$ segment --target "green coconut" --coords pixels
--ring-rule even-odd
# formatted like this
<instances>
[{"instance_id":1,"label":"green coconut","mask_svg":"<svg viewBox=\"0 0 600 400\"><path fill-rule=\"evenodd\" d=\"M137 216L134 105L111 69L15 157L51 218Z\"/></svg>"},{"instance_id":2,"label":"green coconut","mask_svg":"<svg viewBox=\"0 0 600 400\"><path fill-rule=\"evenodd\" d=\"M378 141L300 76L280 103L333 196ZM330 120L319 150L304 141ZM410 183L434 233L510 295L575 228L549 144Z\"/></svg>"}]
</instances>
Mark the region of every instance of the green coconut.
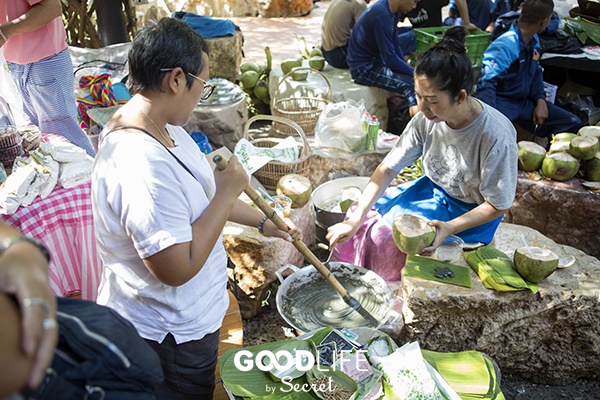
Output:
<instances>
[{"instance_id":1,"label":"green coconut","mask_svg":"<svg viewBox=\"0 0 600 400\"><path fill-rule=\"evenodd\" d=\"M550 146L548 152L550 154L562 152L568 152L568 151L570 147L570 140L561 140L557 141L553 141Z\"/></svg>"},{"instance_id":2,"label":"green coconut","mask_svg":"<svg viewBox=\"0 0 600 400\"><path fill-rule=\"evenodd\" d=\"M600 143L599 139L593 136L576 136L570 143L569 153L575 157L581 160L587 160L593 158L596 153L600 150Z\"/></svg>"},{"instance_id":3,"label":"green coconut","mask_svg":"<svg viewBox=\"0 0 600 400\"><path fill-rule=\"evenodd\" d=\"M288 58L281 63L281 68L284 75L286 75L295 67L301 67L302 65L302 59L292 58Z\"/></svg>"},{"instance_id":4,"label":"green coconut","mask_svg":"<svg viewBox=\"0 0 600 400\"><path fill-rule=\"evenodd\" d=\"M358 200L362 193L361 189L355 186L344 187L341 193L340 209L343 213L347 212L349 208L354 202Z\"/></svg>"},{"instance_id":5,"label":"green coconut","mask_svg":"<svg viewBox=\"0 0 600 400\"><path fill-rule=\"evenodd\" d=\"M534 246L525 246L516 249L513 258L515 268L520 275L526 280L532 283L538 283L553 273L557 268L559 264L559 257L553 252L547 249Z\"/></svg>"},{"instance_id":6,"label":"green coconut","mask_svg":"<svg viewBox=\"0 0 600 400\"><path fill-rule=\"evenodd\" d=\"M266 102L268 102L269 98L269 89L267 83L263 81L259 81L255 87L254 88L254 93L257 97Z\"/></svg>"},{"instance_id":7,"label":"green coconut","mask_svg":"<svg viewBox=\"0 0 600 400\"><path fill-rule=\"evenodd\" d=\"M244 62L246 63L242 63L240 67L240 71L242 74L248 71L254 71L258 73L260 67L256 64L252 62Z\"/></svg>"},{"instance_id":8,"label":"green coconut","mask_svg":"<svg viewBox=\"0 0 600 400\"><path fill-rule=\"evenodd\" d=\"M297 70L302 67L296 67L292 69L292 79L295 81L305 81L308 77L308 75L309 71L305 69L303 70Z\"/></svg>"},{"instance_id":9,"label":"green coconut","mask_svg":"<svg viewBox=\"0 0 600 400\"><path fill-rule=\"evenodd\" d=\"M325 61L324 57L320 56L314 56L310 58L309 58L308 62L310 67L319 71L323 70L325 66Z\"/></svg>"},{"instance_id":10,"label":"green coconut","mask_svg":"<svg viewBox=\"0 0 600 400\"><path fill-rule=\"evenodd\" d=\"M578 132L578 135L583 136L592 136L597 138L600 139L600 125L596 125L598 126L585 126L581 128Z\"/></svg>"},{"instance_id":11,"label":"green coconut","mask_svg":"<svg viewBox=\"0 0 600 400\"><path fill-rule=\"evenodd\" d=\"M529 141L519 141L518 144L519 153L518 154L518 168L523 171L528 172L537 171L541 166L546 154L546 150L541 146L533 142Z\"/></svg>"},{"instance_id":12,"label":"green coconut","mask_svg":"<svg viewBox=\"0 0 600 400\"><path fill-rule=\"evenodd\" d=\"M435 230L428 224L429 220L423 217L410 214L402 214L395 217L392 227L394 241L400 250L407 254L419 254L425 248L431 246L435 238Z\"/></svg>"},{"instance_id":13,"label":"green coconut","mask_svg":"<svg viewBox=\"0 0 600 400\"><path fill-rule=\"evenodd\" d=\"M303 207L310 199L312 191L312 185L310 181L307 177L297 174L288 174L279 179L276 188L277 194L289 197L292 201L292 208L296 208Z\"/></svg>"},{"instance_id":14,"label":"green coconut","mask_svg":"<svg viewBox=\"0 0 600 400\"><path fill-rule=\"evenodd\" d=\"M309 58L312 57L318 56L322 57L323 55L320 47L314 46L311 50L309 54Z\"/></svg>"},{"instance_id":15,"label":"green coconut","mask_svg":"<svg viewBox=\"0 0 600 400\"><path fill-rule=\"evenodd\" d=\"M241 76L240 81L241 81L244 87L250 89L255 87L259 80L259 76L258 72L252 70L244 72Z\"/></svg>"},{"instance_id":16,"label":"green coconut","mask_svg":"<svg viewBox=\"0 0 600 400\"><path fill-rule=\"evenodd\" d=\"M586 178L591 181L600 181L600 152L597 152L594 157L588 160L584 161L583 166L583 170Z\"/></svg>"},{"instance_id":17,"label":"green coconut","mask_svg":"<svg viewBox=\"0 0 600 400\"><path fill-rule=\"evenodd\" d=\"M565 181L574 177L579 170L580 164L578 160L566 152L558 152L560 153L547 154L542 163L541 169L544 176L550 179L558 181Z\"/></svg>"},{"instance_id":18,"label":"green coconut","mask_svg":"<svg viewBox=\"0 0 600 400\"><path fill-rule=\"evenodd\" d=\"M573 133L567 132L562 132L552 136L551 144L552 143L560 141L566 141L570 142L573 138L577 136L578 135Z\"/></svg>"}]
</instances>

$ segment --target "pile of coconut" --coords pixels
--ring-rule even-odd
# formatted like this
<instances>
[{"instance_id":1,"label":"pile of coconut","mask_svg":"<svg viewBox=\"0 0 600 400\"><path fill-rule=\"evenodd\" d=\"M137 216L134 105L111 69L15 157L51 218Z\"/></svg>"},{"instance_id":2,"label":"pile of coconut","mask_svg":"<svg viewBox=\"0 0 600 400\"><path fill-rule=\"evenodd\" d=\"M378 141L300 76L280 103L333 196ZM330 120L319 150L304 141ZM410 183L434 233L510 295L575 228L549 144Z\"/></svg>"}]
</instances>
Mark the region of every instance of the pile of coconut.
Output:
<instances>
[{"instance_id":1,"label":"pile of coconut","mask_svg":"<svg viewBox=\"0 0 600 400\"><path fill-rule=\"evenodd\" d=\"M541 146L533 142L527 141L518 142L519 152L519 169L526 172L541 171L546 178L558 181L565 181L574 177L578 176L589 181L600 181L600 126L585 126L580 129L577 134L571 133L560 133L553 136L548 152Z\"/></svg>"}]
</instances>

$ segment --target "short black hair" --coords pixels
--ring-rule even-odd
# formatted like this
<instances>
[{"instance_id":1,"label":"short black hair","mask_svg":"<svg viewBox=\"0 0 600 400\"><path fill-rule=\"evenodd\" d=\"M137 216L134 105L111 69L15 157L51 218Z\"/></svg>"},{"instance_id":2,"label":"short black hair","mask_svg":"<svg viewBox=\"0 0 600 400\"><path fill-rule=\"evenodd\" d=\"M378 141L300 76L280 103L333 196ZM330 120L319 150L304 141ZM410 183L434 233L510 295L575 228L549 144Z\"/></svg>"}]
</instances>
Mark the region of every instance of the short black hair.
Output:
<instances>
[{"instance_id":1,"label":"short black hair","mask_svg":"<svg viewBox=\"0 0 600 400\"><path fill-rule=\"evenodd\" d=\"M197 75L202 71L205 62L202 53L208 53L208 47L204 39L186 23L178 19L166 17L143 28L135 37L128 55L129 71L129 92L135 93L152 90L160 91L162 82L165 72L160 69L180 67L185 71ZM186 75L186 85L190 89L195 78Z\"/></svg>"},{"instance_id":2,"label":"short black hair","mask_svg":"<svg viewBox=\"0 0 600 400\"><path fill-rule=\"evenodd\" d=\"M465 45L465 40L469 32L464 26L454 26L445 31L442 40L420 55L415 66L415 76L424 76L433 81L438 88L443 91L448 93L453 100L464 89L469 94L473 91L474 85L474 78L472 66L472 62L468 55Z\"/></svg>"},{"instance_id":3,"label":"short black hair","mask_svg":"<svg viewBox=\"0 0 600 400\"><path fill-rule=\"evenodd\" d=\"M531 24L536 23L551 16L554 8L553 0L526 0L523 5L519 19L522 22Z\"/></svg>"}]
</instances>

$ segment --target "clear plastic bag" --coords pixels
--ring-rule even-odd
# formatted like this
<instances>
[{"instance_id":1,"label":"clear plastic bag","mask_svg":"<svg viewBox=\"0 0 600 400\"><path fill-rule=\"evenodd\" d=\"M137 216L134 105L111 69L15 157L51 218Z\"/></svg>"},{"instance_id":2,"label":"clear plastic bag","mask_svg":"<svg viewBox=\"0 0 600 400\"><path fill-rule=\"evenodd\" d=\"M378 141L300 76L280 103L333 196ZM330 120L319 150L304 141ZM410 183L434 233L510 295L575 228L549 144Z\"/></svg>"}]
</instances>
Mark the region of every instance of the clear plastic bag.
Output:
<instances>
[{"instance_id":1,"label":"clear plastic bag","mask_svg":"<svg viewBox=\"0 0 600 400\"><path fill-rule=\"evenodd\" d=\"M362 127L361 118L365 111L364 102L357 103L351 100L334 103L330 103L326 105L317 122L315 129L315 142L318 147L332 147L351 152L357 152L365 148L366 135Z\"/></svg>"}]
</instances>

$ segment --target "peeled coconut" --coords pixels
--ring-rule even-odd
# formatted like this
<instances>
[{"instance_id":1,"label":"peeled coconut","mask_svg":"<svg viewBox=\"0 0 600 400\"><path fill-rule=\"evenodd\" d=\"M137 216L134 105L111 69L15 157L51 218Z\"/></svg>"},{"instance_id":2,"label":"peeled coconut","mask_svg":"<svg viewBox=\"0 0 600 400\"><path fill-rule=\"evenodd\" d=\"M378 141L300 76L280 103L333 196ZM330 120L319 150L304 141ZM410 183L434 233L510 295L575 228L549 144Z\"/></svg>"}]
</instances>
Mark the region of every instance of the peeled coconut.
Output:
<instances>
[{"instance_id":1,"label":"peeled coconut","mask_svg":"<svg viewBox=\"0 0 600 400\"><path fill-rule=\"evenodd\" d=\"M596 153L600 150L600 144L599 139L593 136L576 136L570 143L569 153L575 157L581 160L587 160L593 158Z\"/></svg>"},{"instance_id":2,"label":"peeled coconut","mask_svg":"<svg viewBox=\"0 0 600 400\"><path fill-rule=\"evenodd\" d=\"M546 154L546 150L541 146L533 142L529 141L519 141L518 144L519 153L518 154L518 166L520 170L527 172L537 171L541 166Z\"/></svg>"},{"instance_id":3,"label":"peeled coconut","mask_svg":"<svg viewBox=\"0 0 600 400\"><path fill-rule=\"evenodd\" d=\"M570 140L560 140L558 141L553 141L550 146L548 152L549 153L551 154L561 152L568 152L568 151L570 147Z\"/></svg>"},{"instance_id":4,"label":"peeled coconut","mask_svg":"<svg viewBox=\"0 0 600 400\"><path fill-rule=\"evenodd\" d=\"M593 158L589 160L586 160L583 164L583 170L586 178L591 181L600 181L600 152L597 152Z\"/></svg>"},{"instance_id":5,"label":"peeled coconut","mask_svg":"<svg viewBox=\"0 0 600 400\"><path fill-rule=\"evenodd\" d=\"M596 126L585 126L583 127L578 131L578 135L583 136L592 136L597 138L600 139L600 126L598 125Z\"/></svg>"},{"instance_id":6,"label":"peeled coconut","mask_svg":"<svg viewBox=\"0 0 600 400\"><path fill-rule=\"evenodd\" d=\"M564 152L558 152L560 153L547 154L542 163L542 172L544 176L550 179L558 181L565 181L574 177L579 170L580 164L578 160L569 154Z\"/></svg>"},{"instance_id":7,"label":"peeled coconut","mask_svg":"<svg viewBox=\"0 0 600 400\"><path fill-rule=\"evenodd\" d=\"M307 80L309 71L305 69L303 70L297 70L301 68L302 67L294 67L292 70L292 79L295 81L302 81Z\"/></svg>"},{"instance_id":8,"label":"peeled coconut","mask_svg":"<svg viewBox=\"0 0 600 400\"><path fill-rule=\"evenodd\" d=\"M516 249L513 258L514 264L517 271L524 279L532 283L538 283L553 273L557 269L559 262L559 257L552 251L542 248L534 246L527 246Z\"/></svg>"},{"instance_id":9,"label":"peeled coconut","mask_svg":"<svg viewBox=\"0 0 600 400\"><path fill-rule=\"evenodd\" d=\"M433 228L428 225L429 219L411 214L402 214L395 217L392 227L394 241L400 250L407 254L419 254L425 248L430 246L433 242L436 234Z\"/></svg>"},{"instance_id":10,"label":"peeled coconut","mask_svg":"<svg viewBox=\"0 0 600 400\"><path fill-rule=\"evenodd\" d=\"M308 62L310 67L319 71L323 70L325 66L325 61L324 57L320 56L314 56L310 58L309 58Z\"/></svg>"},{"instance_id":11,"label":"peeled coconut","mask_svg":"<svg viewBox=\"0 0 600 400\"><path fill-rule=\"evenodd\" d=\"M552 136L552 138L551 142L565 141L569 141L570 142L573 138L577 136L578 135L573 133L567 132L562 132Z\"/></svg>"},{"instance_id":12,"label":"peeled coconut","mask_svg":"<svg viewBox=\"0 0 600 400\"><path fill-rule=\"evenodd\" d=\"M359 187L354 186L344 187L341 194L340 207L341 211L345 213L350 207L354 202L358 200L362 193Z\"/></svg>"},{"instance_id":13,"label":"peeled coconut","mask_svg":"<svg viewBox=\"0 0 600 400\"><path fill-rule=\"evenodd\" d=\"M292 201L292 208L296 208L303 207L310 199L312 191L312 184L308 178L298 174L288 174L279 179L276 189L277 195L281 195L289 197Z\"/></svg>"},{"instance_id":14,"label":"peeled coconut","mask_svg":"<svg viewBox=\"0 0 600 400\"><path fill-rule=\"evenodd\" d=\"M288 74L294 67L301 67L302 65L302 59L292 58L288 58L281 63L281 68L284 75Z\"/></svg>"},{"instance_id":15,"label":"peeled coconut","mask_svg":"<svg viewBox=\"0 0 600 400\"><path fill-rule=\"evenodd\" d=\"M255 87L259 80L259 75L256 71L250 70L245 72L241 75L241 76L240 80L244 87L250 89Z\"/></svg>"}]
</instances>

